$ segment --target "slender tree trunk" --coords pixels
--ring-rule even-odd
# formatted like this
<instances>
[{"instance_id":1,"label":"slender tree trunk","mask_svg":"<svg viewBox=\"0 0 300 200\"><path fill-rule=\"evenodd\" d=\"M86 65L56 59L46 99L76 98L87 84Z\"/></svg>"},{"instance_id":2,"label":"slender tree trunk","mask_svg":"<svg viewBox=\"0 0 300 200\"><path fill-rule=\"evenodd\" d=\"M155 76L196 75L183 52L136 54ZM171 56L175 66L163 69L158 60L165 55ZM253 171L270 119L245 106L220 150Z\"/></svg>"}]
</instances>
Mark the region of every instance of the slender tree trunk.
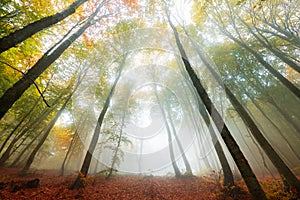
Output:
<instances>
[{"instance_id":1,"label":"slender tree trunk","mask_svg":"<svg viewBox=\"0 0 300 200\"><path fill-rule=\"evenodd\" d=\"M119 71L117 76L110 90L103 107L101 112L98 118L95 130L88 150L86 153L80 172L72 186L71 185L70 189L76 189L83 188L84 186L81 179L83 175L85 177L87 176L91 161L92 157L92 155L97 145L101 130L101 128L104 118L109 106L110 102L111 99L114 93L115 88L120 78L122 72L125 65L125 61L127 56L127 54L125 54L120 64Z\"/></svg>"},{"instance_id":2,"label":"slender tree trunk","mask_svg":"<svg viewBox=\"0 0 300 200\"><path fill-rule=\"evenodd\" d=\"M157 92L156 85L153 85L155 95L160 108L162 114L165 122L166 130L167 128L168 140L168 144L170 156L171 161L173 169L174 169L175 177L180 177L181 175L181 173L176 162L175 156L174 153L172 138L172 136L171 132L170 127L167 121L167 117L165 112L164 107L159 97Z\"/></svg>"},{"instance_id":3,"label":"slender tree trunk","mask_svg":"<svg viewBox=\"0 0 300 200\"><path fill-rule=\"evenodd\" d=\"M73 136L69 146L66 154L62 163L60 171L61 171L60 174L62 177L64 174L66 162L69 156L69 155L72 151L72 149L78 137L78 130L77 128Z\"/></svg>"},{"instance_id":4,"label":"slender tree trunk","mask_svg":"<svg viewBox=\"0 0 300 200\"><path fill-rule=\"evenodd\" d=\"M168 21L174 33L175 39L176 39L176 43L187 72L188 73L199 96L202 100L206 108L210 115L214 114L213 115L213 121L215 122L216 126L229 150L240 171L253 199L261 200L265 200L266 198L265 194L260 185L248 162L243 154L240 149L234 138L233 138L224 121L212 103L206 91L202 85L194 70L193 70L187 57L184 49L180 41L179 36L177 30L170 20L169 14L167 13Z\"/></svg>"},{"instance_id":5,"label":"slender tree trunk","mask_svg":"<svg viewBox=\"0 0 300 200\"><path fill-rule=\"evenodd\" d=\"M191 167L189 162L187 158L183 148L181 144L181 141L179 140L175 126L173 122L172 115L170 111L170 108L168 103L166 103L167 109L166 107L167 114L166 123L168 123L168 121L167 119L169 119L170 126L172 130L172 132L175 138L181 154L185 165L186 171L185 175L191 176L193 175Z\"/></svg>"},{"instance_id":6,"label":"slender tree trunk","mask_svg":"<svg viewBox=\"0 0 300 200\"><path fill-rule=\"evenodd\" d=\"M0 39L0 54L5 51L13 47L14 47L21 42L25 40L36 33L61 21L75 12L78 7L87 1L88 0L77 0L69 6L69 7L62 11L53 15L46 17L43 18L26 26L25 27L10 34Z\"/></svg>"},{"instance_id":7,"label":"slender tree trunk","mask_svg":"<svg viewBox=\"0 0 300 200\"><path fill-rule=\"evenodd\" d=\"M86 23L67 39L62 42L55 50L45 53L37 62L26 74L10 88L6 91L0 99L0 121L2 118L11 107L22 95L32 84L34 80L40 76L55 60L59 58L62 54L88 27L90 27L93 23L94 18L100 10L104 3L104 1L102 1L95 11L90 17ZM106 17L105 15L101 18Z\"/></svg>"},{"instance_id":8,"label":"slender tree trunk","mask_svg":"<svg viewBox=\"0 0 300 200\"><path fill-rule=\"evenodd\" d=\"M116 163L118 154L122 139L123 135L123 130L125 121L126 111L123 111L123 114L121 124L120 132L119 137L118 139L116 148L112 159L112 163L110 168L109 171L108 176L107 174L106 179L109 179L112 174L112 173L114 169L114 167Z\"/></svg>"}]
</instances>

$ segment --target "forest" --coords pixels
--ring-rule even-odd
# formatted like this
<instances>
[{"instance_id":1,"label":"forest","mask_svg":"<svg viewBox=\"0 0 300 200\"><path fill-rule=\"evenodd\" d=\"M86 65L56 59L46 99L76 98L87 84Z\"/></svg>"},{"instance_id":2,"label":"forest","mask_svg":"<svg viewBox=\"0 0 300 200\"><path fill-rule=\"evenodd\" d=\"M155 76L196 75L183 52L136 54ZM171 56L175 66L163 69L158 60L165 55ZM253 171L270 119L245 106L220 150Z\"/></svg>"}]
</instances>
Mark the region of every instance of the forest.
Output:
<instances>
[{"instance_id":1,"label":"forest","mask_svg":"<svg viewBox=\"0 0 300 200\"><path fill-rule=\"evenodd\" d=\"M0 199L97 199L170 200L174 199L233 200L295 200L300 199L300 0L63 0L0 0Z\"/></svg>"}]
</instances>

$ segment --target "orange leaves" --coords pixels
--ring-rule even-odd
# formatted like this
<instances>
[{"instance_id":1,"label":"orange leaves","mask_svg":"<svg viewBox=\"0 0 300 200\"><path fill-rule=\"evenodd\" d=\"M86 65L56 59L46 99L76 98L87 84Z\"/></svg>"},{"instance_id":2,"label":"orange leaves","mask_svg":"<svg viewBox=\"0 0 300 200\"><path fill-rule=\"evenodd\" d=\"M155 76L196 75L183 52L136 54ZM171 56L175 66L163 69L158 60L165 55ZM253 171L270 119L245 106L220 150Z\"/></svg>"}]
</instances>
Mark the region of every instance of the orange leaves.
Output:
<instances>
[{"instance_id":1,"label":"orange leaves","mask_svg":"<svg viewBox=\"0 0 300 200\"><path fill-rule=\"evenodd\" d=\"M124 4L128 6L128 7L135 8L137 7L137 0L123 0Z\"/></svg>"},{"instance_id":2,"label":"orange leaves","mask_svg":"<svg viewBox=\"0 0 300 200\"><path fill-rule=\"evenodd\" d=\"M93 39L89 38L87 34L85 33L82 34L82 35L84 43L85 43L86 47L92 47L93 45L93 41L94 43Z\"/></svg>"}]
</instances>

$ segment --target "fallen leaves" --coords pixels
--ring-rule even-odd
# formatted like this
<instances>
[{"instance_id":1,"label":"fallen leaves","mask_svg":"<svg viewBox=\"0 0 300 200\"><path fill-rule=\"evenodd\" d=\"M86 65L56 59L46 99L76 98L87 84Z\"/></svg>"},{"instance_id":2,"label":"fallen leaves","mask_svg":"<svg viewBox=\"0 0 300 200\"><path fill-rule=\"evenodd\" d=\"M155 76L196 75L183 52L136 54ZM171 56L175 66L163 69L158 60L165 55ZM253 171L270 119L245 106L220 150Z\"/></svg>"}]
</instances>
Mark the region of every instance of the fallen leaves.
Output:
<instances>
[{"instance_id":1,"label":"fallen leaves","mask_svg":"<svg viewBox=\"0 0 300 200\"><path fill-rule=\"evenodd\" d=\"M236 199L251 200L250 196L245 186L242 182L238 182L233 194L226 192L226 188L222 187L220 182L204 177L191 177L193 176L179 178L144 176L115 176L107 180L102 176L90 176L84 183L86 188L77 190L70 190L69 188L76 178L76 174L64 176L59 176L59 172L51 171L38 171L29 173L27 177L18 177L17 171L13 171L0 169L0 199L41 199L45 200L72 199L83 199L130 200L142 199L145 200L195 200L193 199L202 200L227 200ZM13 182L20 186L16 191L12 192L10 184ZM273 182L267 182L268 186Z\"/></svg>"}]
</instances>

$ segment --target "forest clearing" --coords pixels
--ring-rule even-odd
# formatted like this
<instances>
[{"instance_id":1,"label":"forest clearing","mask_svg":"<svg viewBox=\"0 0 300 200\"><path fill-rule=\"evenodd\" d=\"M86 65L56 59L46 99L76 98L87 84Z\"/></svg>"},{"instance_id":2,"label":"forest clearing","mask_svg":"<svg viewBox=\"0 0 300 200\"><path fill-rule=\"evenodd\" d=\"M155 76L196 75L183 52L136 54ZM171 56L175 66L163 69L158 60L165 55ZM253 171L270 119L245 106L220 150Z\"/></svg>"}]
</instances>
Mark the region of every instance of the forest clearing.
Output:
<instances>
[{"instance_id":1,"label":"forest clearing","mask_svg":"<svg viewBox=\"0 0 300 200\"><path fill-rule=\"evenodd\" d=\"M0 199L149 199L276 200L300 200L300 0L63 0L0 0Z\"/></svg>"}]
</instances>

